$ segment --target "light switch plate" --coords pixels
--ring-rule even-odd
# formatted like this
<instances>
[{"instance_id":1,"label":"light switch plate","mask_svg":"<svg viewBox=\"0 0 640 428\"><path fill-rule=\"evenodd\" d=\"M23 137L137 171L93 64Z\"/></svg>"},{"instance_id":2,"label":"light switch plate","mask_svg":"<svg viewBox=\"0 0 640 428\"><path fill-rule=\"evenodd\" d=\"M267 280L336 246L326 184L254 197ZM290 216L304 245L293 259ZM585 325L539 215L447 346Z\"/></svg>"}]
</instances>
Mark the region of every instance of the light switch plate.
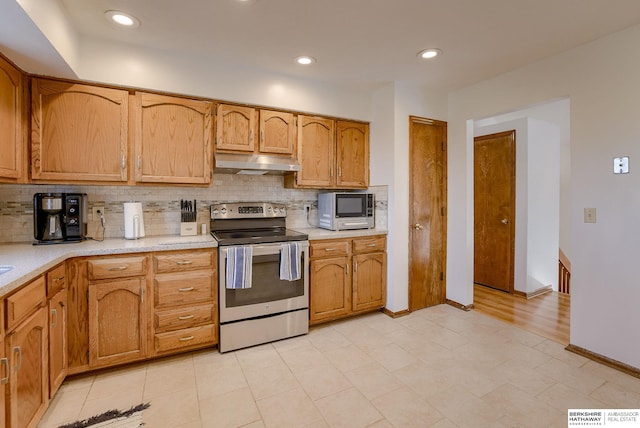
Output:
<instances>
[{"instance_id":1,"label":"light switch plate","mask_svg":"<svg viewBox=\"0 0 640 428\"><path fill-rule=\"evenodd\" d=\"M620 157L614 158L613 163L613 170L614 174L625 174L629 172L629 158L630 157L626 156L624 157Z\"/></svg>"},{"instance_id":2,"label":"light switch plate","mask_svg":"<svg viewBox=\"0 0 640 428\"><path fill-rule=\"evenodd\" d=\"M584 208L584 223L596 223L596 208Z\"/></svg>"}]
</instances>

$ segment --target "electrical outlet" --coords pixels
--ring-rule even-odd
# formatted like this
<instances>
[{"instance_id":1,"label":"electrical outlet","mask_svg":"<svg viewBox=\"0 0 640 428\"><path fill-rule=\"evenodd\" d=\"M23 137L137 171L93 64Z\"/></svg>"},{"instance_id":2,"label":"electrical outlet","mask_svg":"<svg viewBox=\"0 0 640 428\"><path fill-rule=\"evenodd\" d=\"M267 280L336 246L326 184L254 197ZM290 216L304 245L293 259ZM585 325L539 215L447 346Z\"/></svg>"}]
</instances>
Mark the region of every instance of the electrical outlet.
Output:
<instances>
[{"instance_id":1,"label":"electrical outlet","mask_svg":"<svg viewBox=\"0 0 640 428\"><path fill-rule=\"evenodd\" d=\"M313 204L308 203L306 203L303 205L305 212L305 213L309 213L311 209L312 205Z\"/></svg>"},{"instance_id":2,"label":"electrical outlet","mask_svg":"<svg viewBox=\"0 0 640 428\"><path fill-rule=\"evenodd\" d=\"M596 223L596 208L584 208L584 223Z\"/></svg>"},{"instance_id":3,"label":"electrical outlet","mask_svg":"<svg viewBox=\"0 0 640 428\"><path fill-rule=\"evenodd\" d=\"M105 212L104 206L93 206L92 209L92 217L94 221L98 220L100 219L100 215L99 212L103 214L104 216Z\"/></svg>"}]
</instances>

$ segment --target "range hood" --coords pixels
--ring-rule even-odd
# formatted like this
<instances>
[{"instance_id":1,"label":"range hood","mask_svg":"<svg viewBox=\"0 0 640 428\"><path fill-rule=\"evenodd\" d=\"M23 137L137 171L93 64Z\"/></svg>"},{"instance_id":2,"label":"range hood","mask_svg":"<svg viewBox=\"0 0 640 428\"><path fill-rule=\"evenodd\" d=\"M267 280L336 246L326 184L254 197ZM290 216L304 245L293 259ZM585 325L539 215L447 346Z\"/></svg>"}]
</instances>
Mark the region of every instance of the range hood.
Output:
<instances>
[{"instance_id":1,"label":"range hood","mask_svg":"<svg viewBox=\"0 0 640 428\"><path fill-rule=\"evenodd\" d=\"M256 175L270 174L273 175L282 175L288 172L296 172L301 170L301 167L297 160L291 157L281 156L257 155L255 154L215 153L215 165L214 172L219 173L226 173Z\"/></svg>"}]
</instances>

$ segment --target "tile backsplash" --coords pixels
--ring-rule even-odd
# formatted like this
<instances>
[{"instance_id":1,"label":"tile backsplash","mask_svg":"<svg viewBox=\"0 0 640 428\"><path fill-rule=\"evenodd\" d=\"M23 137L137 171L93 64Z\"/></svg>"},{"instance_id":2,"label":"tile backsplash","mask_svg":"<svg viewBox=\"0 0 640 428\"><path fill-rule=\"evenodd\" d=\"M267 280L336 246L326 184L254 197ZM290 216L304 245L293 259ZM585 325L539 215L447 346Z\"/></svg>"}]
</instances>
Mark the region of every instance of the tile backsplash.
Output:
<instances>
[{"instance_id":1,"label":"tile backsplash","mask_svg":"<svg viewBox=\"0 0 640 428\"><path fill-rule=\"evenodd\" d=\"M180 199L197 200L197 213L198 231L203 223L209 227L209 206L214 203L225 202L258 201L285 203L287 207L287 228L301 228L317 225L317 190L307 190L285 189L282 176L258 176L223 174L214 174L213 186L206 188L184 187L133 186L40 185L24 185L0 184L0 243L33 242L33 194L43 192L78 192L87 194L89 206L88 236L98 239L103 238L103 232L99 218L91 218L92 206L105 206L105 219L104 238L124 238L124 221L123 206L124 202L142 202L146 236L178 235L180 230ZM375 194L376 205L375 220L377 228L387 228L387 186L374 186L368 189ZM313 207L307 220L304 208L305 203Z\"/></svg>"}]
</instances>

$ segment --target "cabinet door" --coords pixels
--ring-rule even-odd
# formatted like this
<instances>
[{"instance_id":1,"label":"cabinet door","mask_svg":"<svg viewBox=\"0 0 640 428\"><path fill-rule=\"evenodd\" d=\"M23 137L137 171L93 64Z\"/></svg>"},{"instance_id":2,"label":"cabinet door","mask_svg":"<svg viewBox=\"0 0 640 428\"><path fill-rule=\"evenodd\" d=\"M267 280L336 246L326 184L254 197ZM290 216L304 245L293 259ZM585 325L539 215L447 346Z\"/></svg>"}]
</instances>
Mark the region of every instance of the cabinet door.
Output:
<instances>
[{"instance_id":1,"label":"cabinet door","mask_svg":"<svg viewBox=\"0 0 640 428\"><path fill-rule=\"evenodd\" d=\"M10 361L10 376L8 398L9 426L15 428L34 427L46 409L48 401L48 355L47 348L48 340L47 317L47 309L42 307L7 336L7 351Z\"/></svg>"},{"instance_id":2,"label":"cabinet door","mask_svg":"<svg viewBox=\"0 0 640 428\"><path fill-rule=\"evenodd\" d=\"M10 375L10 370L9 361L6 356L5 349L5 344L3 339L0 339L0 427L4 428L6 423L6 410L5 406L8 389L7 385L9 381Z\"/></svg>"},{"instance_id":3,"label":"cabinet door","mask_svg":"<svg viewBox=\"0 0 640 428\"><path fill-rule=\"evenodd\" d=\"M212 103L210 102L144 93L137 93L131 107L136 118L134 136L136 152L135 163L135 181L140 182L202 184L211 183L212 131Z\"/></svg>"},{"instance_id":4,"label":"cabinet door","mask_svg":"<svg viewBox=\"0 0 640 428\"><path fill-rule=\"evenodd\" d=\"M294 151L294 147L296 132L295 116L291 113L280 112L268 110L261 110L259 122L260 124L260 136L259 151L262 153L285 154L292 155Z\"/></svg>"},{"instance_id":5,"label":"cabinet door","mask_svg":"<svg viewBox=\"0 0 640 428\"><path fill-rule=\"evenodd\" d=\"M40 79L32 79L32 130L31 153L32 176L34 180L63 180L67 182L84 181L127 182L128 114L128 91Z\"/></svg>"},{"instance_id":6,"label":"cabinet door","mask_svg":"<svg viewBox=\"0 0 640 428\"><path fill-rule=\"evenodd\" d=\"M336 159L337 169L336 188L367 188L369 184L369 128L368 124L340 121L336 124L337 130L337 150Z\"/></svg>"},{"instance_id":7,"label":"cabinet door","mask_svg":"<svg viewBox=\"0 0 640 428\"><path fill-rule=\"evenodd\" d=\"M217 127L216 150L248 152L253 152L255 147L254 142L255 137L254 135L256 123L256 113L255 108L220 104L217 109Z\"/></svg>"},{"instance_id":8,"label":"cabinet door","mask_svg":"<svg viewBox=\"0 0 640 428\"><path fill-rule=\"evenodd\" d=\"M383 307L386 301L386 253L370 253L370 254L353 255L353 310L358 311L368 309Z\"/></svg>"},{"instance_id":9,"label":"cabinet door","mask_svg":"<svg viewBox=\"0 0 640 428\"><path fill-rule=\"evenodd\" d=\"M66 376L68 367L67 356L67 333L66 328L67 306L67 290L63 289L54 295L49 301L49 398L53 398L53 396L60 386Z\"/></svg>"},{"instance_id":10,"label":"cabinet door","mask_svg":"<svg viewBox=\"0 0 640 428\"><path fill-rule=\"evenodd\" d=\"M334 121L330 119L304 116L298 116L298 160L301 165L301 171L296 173L296 186L321 187L330 187L335 183L334 172L335 147L334 132Z\"/></svg>"},{"instance_id":11,"label":"cabinet door","mask_svg":"<svg viewBox=\"0 0 640 428\"><path fill-rule=\"evenodd\" d=\"M140 278L95 283L90 283L89 288L89 362L90 368L111 365L144 358L146 354L147 332L147 313L145 301L145 288L146 282Z\"/></svg>"},{"instance_id":12,"label":"cabinet door","mask_svg":"<svg viewBox=\"0 0 640 428\"><path fill-rule=\"evenodd\" d=\"M348 260L348 257L336 257L338 258L319 259L310 261L310 319L312 322L342 316L348 314L351 310L351 278Z\"/></svg>"},{"instance_id":13,"label":"cabinet door","mask_svg":"<svg viewBox=\"0 0 640 428\"><path fill-rule=\"evenodd\" d=\"M0 153L0 180L14 182L18 179L25 179L23 174L25 158L24 159L25 150L23 136L23 98L23 78L19 70L0 57Z\"/></svg>"}]
</instances>

